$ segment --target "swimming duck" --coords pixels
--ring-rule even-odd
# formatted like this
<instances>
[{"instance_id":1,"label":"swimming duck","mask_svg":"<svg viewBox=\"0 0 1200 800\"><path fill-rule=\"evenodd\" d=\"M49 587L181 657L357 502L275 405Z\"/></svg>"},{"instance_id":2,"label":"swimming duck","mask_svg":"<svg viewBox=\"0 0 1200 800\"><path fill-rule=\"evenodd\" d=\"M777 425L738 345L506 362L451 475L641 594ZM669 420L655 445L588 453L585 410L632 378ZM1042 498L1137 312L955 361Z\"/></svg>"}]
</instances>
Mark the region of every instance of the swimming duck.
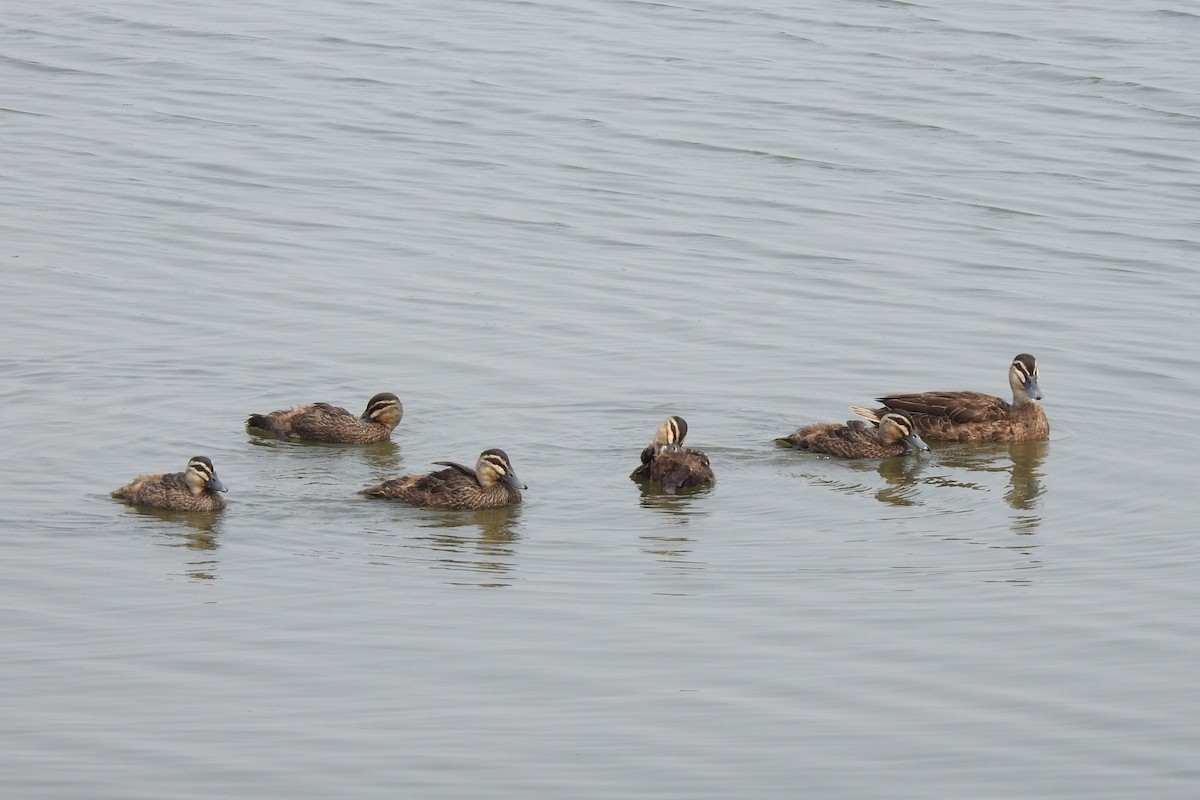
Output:
<instances>
[{"instance_id":1,"label":"swimming duck","mask_svg":"<svg viewBox=\"0 0 1200 800\"><path fill-rule=\"evenodd\" d=\"M902 455L919 450L929 450L928 446L915 431L913 419L906 411L885 411L870 420L873 424L869 426L861 420L851 420L844 424L836 423L819 423L803 427L786 437L775 440L777 444L848 459L883 458Z\"/></svg>"},{"instance_id":2,"label":"swimming duck","mask_svg":"<svg viewBox=\"0 0 1200 800\"><path fill-rule=\"evenodd\" d=\"M716 480L707 455L701 451L682 447L688 428L686 421L680 416L670 416L660 424L651 442L641 453L641 464L629 475L632 480L656 485L671 495L680 489L712 486Z\"/></svg>"},{"instance_id":3,"label":"swimming duck","mask_svg":"<svg viewBox=\"0 0 1200 800\"><path fill-rule=\"evenodd\" d=\"M252 414L246 421L247 429L259 429L285 439L316 442L362 444L386 441L403 416L403 408L397 396L391 393L380 393L371 398L362 416L356 416L344 409L327 403L313 403L264 414Z\"/></svg>"},{"instance_id":4,"label":"swimming duck","mask_svg":"<svg viewBox=\"0 0 1200 800\"><path fill-rule=\"evenodd\" d=\"M1033 355L1023 353L1015 357L1008 371L1009 383L1013 393L1012 404L998 397L976 392L930 392L892 395L876 398L885 408L871 411L872 414L889 410L902 410L911 413L918 432L930 440L964 442L1021 442L1042 440L1048 437L1049 425L1045 412L1039 401L1043 396L1038 383L1038 367ZM861 413L859 407L851 407L857 413Z\"/></svg>"},{"instance_id":5,"label":"swimming duck","mask_svg":"<svg viewBox=\"0 0 1200 800\"><path fill-rule=\"evenodd\" d=\"M501 449L488 449L481 453L474 469L454 462L444 461L432 462L449 468L428 474L403 475L362 491L366 496L401 500L414 505L462 510L495 509L518 503L522 500L521 490L526 488L518 479L507 454Z\"/></svg>"},{"instance_id":6,"label":"swimming duck","mask_svg":"<svg viewBox=\"0 0 1200 800\"><path fill-rule=\"evenodd\" d=\"M223 509L227 502L219 493L228 491L217 476L212 461L203 455L190 458L185 472L139 476L127 485L112 492L113 497L124 501L131 505L183 511L211 511Z\"/></svg>"}]
</instances>

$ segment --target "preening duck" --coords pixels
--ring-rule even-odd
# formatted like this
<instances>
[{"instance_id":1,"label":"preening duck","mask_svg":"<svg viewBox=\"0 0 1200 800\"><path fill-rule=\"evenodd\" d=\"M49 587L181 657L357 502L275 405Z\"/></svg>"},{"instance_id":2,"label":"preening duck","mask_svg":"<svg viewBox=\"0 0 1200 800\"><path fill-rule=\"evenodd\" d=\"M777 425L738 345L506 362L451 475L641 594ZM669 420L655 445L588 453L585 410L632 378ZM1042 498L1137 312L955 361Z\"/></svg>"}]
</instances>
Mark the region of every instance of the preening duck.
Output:
<instances>
[{"instance_id":1,"label":"preening duck","mask_svg":"<svg viewBox=\"0 0 1200 800\"><path fill-rule=\"evenodd\" d=\"M674 493L681 489L713 486L716 480L707 455L701 451L682 447L688 430L687 422L680 416L670 416L660 424L651 442L641 453L641 463L630 475L631 480L653 484L668 493Z\"/></svg>"}]
</instances>

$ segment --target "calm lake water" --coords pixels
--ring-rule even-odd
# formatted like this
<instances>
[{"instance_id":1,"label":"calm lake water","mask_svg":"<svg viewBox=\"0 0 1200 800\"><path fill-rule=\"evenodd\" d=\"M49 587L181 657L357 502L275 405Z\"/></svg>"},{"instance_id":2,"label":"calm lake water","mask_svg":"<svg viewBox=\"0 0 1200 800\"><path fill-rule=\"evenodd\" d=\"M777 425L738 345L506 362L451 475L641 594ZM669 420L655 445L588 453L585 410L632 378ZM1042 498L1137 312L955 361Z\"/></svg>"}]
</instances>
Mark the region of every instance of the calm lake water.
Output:
<instances>
[{"instance_id":1,"label":"calm lake water","mask_svg":"<svg viewBox=\"0 0 1200 800\"><path fill-rule=\"evenodd\" d=\"M0 27L0 392L9 423L0 453L0 669L0 795L16 798L1011 798L1194 798L1200 790L1200 594L1194 425L1185 417L1200 392L1200 12L1186 2L779 3L260 1L202 3L49 0L6 7ZM1025 350L1038 356L1052 439L1027 446L942 446L914 459L846 463L774 448L772 438L895 390L972 389L1005 394L1008 362ZM469 462L485 447L504 447L529 490L518 509L446 514L364 499L362 486L445 459ZM391 443L363 448L290 444L246 435L245 415L322 399L358 411L378 391L396 391L407 411ZM127 509L107 494L139 473L181 470L191 455L209 455L230 492L225 513L184 518ZM719 476L714 490L681 498L645 494L626 478L660 419L680 413Z\"/></svg>"}]
</instances>

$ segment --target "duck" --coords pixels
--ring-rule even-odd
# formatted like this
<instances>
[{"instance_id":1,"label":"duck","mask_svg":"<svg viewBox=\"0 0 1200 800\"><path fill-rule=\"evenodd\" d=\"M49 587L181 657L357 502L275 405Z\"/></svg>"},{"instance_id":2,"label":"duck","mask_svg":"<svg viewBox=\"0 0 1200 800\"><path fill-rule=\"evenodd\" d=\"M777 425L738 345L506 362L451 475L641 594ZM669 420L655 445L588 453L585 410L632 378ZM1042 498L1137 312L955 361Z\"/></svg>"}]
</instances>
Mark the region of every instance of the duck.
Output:
<instances>
[{"instance_id":1,"label":"duck","mask_svg":"<svg viewBox=\"0 0 1200 800\"><path fill-rule=\"evenodd\" d=\"M885 411L870 419L871 425L859 419L842 423L818 423L802 427L788 436L774 440L779 445L848 459L885 458L931 449L915 431L913 418L905 411Z\"/></svg>"},{"instance_id":2,"label":"duck","mask_svg":"<svg viewBox=\"0 0 1200 800\"><path fill-rule=\"evenodd\" d=\"M246 421L247 429L264 431L283 439L298 441L355 444L377 443L387 440L403 416L403 408L396 394L385 392L372 396L361 416L356 416L345 409L322 402L307 404L263 414L251 414Z\"/></svg>"},{"instance_id":3,"label":"duck","mask_svg":"<svg viewBox=\"0 0 1200 800\"><path fill-rule=\"evenodd\" d=\"M682 447L688 431L688 425L682 417L673 415L668 417L659 425L651 442L641 453L641 463L630 475L631 480L656 486L671 495L682 489L708 487L715 485L715 476L706 454L701 451Z\"/></svg>"},{"instance_id":4,"label":"duck","mask_svg":"<svg viewBox=\"0 0 1200 800\"><path fill-rule=\"evenodd\" d=\"M858 415L865 410L870 415L891 410L909 412L921 436L933 441L1014 443L1045 440L1049 434L1049 422L1040 401L1043 396L1038 380L1038 366L1034 355L1024 353L1016 355L1008 369L1008 378L1013 396L1011 403L999 397L972 391L945 392L939 391L890 395L877 398L884 408L868 410L855 406L851 409Z\"/></svg>"},{"instance_id":5,"label":"duck","mask_svg":"<svg viewBox=\"0 0 1200 800\"><path fill-rule=\"evenodd\" d=\"M363 494L369 497L400 500L416 506L464 510L496 509L516 504L522 501L522 490L527 489L518 479L509 457L502 449L488 449L481 452L474 469L455 462L447 461L432 462L448 468L430 473L404 475L363 490Z\"/></svg>"},{"instance_id":6,"label":"duck","mask_svg":"<svg viewBox=\"0 0 1200 800\"><path fill-rule=\"evenodd\" d=\"M224 509L227 501L219 494L228 491L216 474L212 461L206 456L195 456L188 460L185 472L144 475L137 477L128 484L112 492L112 496L131 505L178 511L214 511Z\"/></svg>"}]
</instances>

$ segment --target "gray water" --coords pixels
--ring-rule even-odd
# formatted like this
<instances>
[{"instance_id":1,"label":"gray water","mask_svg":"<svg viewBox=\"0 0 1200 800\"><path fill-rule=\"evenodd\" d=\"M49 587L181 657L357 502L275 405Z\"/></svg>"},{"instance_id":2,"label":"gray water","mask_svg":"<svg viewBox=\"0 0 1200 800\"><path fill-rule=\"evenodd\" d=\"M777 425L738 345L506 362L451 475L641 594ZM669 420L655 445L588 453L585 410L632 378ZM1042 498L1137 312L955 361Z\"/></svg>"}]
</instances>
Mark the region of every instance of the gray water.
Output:
<instances>
[{"instance_id":1,"label":"gray water","mask_svg":"<svg viewBox=\"0 0 1200 800\"><path fill-rule=\"evenodd\" d=\"M824 798L1195 797L1200 790L1200 637L1195 475L1200 232L1200 12L1185 2L963 3L332 2L49 2L8 5L0 18L0 392L7 422L0 461L0 788L4 797ZM1005 394L1008 361L1025 350L1038 356L1052 439L1029 446L943 446L914 459L848 463L776 449L771 439L892 390L971 389ZM362 486L445 459L469 462L485 447L504 447L529 490L520 508L479 514L440 513L360 498ZM378 391L396 391L407 411L390 444L364 448L297 445L248 436L244 416L320 399L358 411ZM714 490L679 498L644 494L626 478L660 419L680 413L719 476ZM179 517L127 509L107 494L139 473L181 470L190 455L209 455L230 492L223 514Z\"/></svg>"}]
</instances>

